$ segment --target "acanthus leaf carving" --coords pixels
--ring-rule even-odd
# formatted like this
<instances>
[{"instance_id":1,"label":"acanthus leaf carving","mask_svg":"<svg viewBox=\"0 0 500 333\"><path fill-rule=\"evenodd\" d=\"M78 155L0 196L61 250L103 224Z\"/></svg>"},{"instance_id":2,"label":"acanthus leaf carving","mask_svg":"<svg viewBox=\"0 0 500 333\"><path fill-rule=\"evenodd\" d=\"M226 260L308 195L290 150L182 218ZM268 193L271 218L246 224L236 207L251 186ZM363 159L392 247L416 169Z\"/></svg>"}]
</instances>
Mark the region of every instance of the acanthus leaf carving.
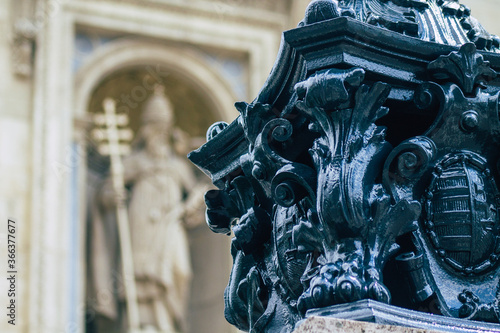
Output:
<instances>
[{"instance_id":1,"label":"acanthus leaf carving","mask_svg":"<svg viewBox=\"0 0 500 333\"><path fill-rule=\"evenodd\" d=\"M295 229L295 241L304 243L298 247L319 250L321 254L315 267L304 273L303 281L307 281L305 293L298 299L300 311L345 302L350 302L365 298L371 298L388 303L391 297L383 283L381 268L387 259L395 253L397 237L412 230L420 212L420 205L415 201L401 201L391 206L389 196L384 193L382 186L376 184L375 176L388 152L388 145L384 138L384 129L375 125L375 121L387 114L388 109L382 106L389 95L390 87L378 81L372 85L361 84L365 72L357 68L348 70L327 70L316 73L309 79L295 86L299 89L297 106L300 111L312 120L310 127L320 129L321 136L315 140L311 152L318 175L317 213L320 227L316 227L310 222L301 222ZM381 192L377 196L385 199L371 201L372 193L368 189ZM321 246L318 238L319 230L326 230ZM333 90L332 85L341 93L325 94ZM298 231L303 231L306 235L298 236Z\"/></svg>"},{"instance_id":2,"label":"acanthus leaf carving","mask_svg":"<svg viewBox=\"0 0 500 333\"><path fill-rule=\"evenodd\" d=\"M476 47L473 43L467 43L462 46L458 52L454 51L445 56L441 56L437 59L429 64L428 69L435 79L442 80L450 80L460 86L466 94L472 94L476 86L484 87L487 82L495 78L497 74L494 70L489 67L489 62L484 60L483 56L477 52Z\"/></svg>"}]
</instances>

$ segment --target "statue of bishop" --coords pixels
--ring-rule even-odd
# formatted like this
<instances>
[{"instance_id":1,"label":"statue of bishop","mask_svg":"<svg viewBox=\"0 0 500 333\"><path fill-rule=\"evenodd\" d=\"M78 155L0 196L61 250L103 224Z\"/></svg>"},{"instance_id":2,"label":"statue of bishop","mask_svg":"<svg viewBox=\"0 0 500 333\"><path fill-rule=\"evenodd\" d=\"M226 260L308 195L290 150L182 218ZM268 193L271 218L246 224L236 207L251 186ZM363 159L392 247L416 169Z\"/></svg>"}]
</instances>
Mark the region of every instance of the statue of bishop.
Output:
<instances>
[{"instance_id":1,"label":"statue of bishop","mask_svg":"<svg viewBox=\"0 0 500 333\"><path fill-rule=\"evenodd\" d=\"M176 153L175 149L179 135L175 135L179 130L173 127L174 118L172 105L163 92L163 87L157 87L154 94L146 101L142 114L142 124L133 143L132 152L123 160L125 189L123 193L115 193L106 181L100 193L101 206L106 207L107 211L112 211L119 196L126 196L132 251L132 258L121 258L122 261L132 259L133 263L141 332L176 333L185 331L185 315L188 298L188 292L192 273L185 224L195 224L192 220L203 203L188 194L196 188L195 177L189 165ZM118 297L124 306L125 297L122 292Z\"/></svg>"}]
</instances>

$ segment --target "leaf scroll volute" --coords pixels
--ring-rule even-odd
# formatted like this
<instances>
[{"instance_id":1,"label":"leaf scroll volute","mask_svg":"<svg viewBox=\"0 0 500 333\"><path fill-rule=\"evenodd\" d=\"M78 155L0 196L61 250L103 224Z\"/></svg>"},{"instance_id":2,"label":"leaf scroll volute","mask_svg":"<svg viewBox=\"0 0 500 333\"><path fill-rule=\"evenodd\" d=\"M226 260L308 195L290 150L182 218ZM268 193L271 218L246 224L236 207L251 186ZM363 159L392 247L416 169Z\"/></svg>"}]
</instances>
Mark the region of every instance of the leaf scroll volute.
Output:
<instances>
[{"instance_id":1,"label":"leaf scroll volute","mask_svg":"<svg viewBox=\"0 0 500 333\"><path fill-rule=\"evenodd\" d=\"M378 137L381 142L384 138L384 129L374 124L376 121L384 116L389 112L388 108L382 106L389 95L391 88L389 85L381 82L376 82L371 87L367 85L362 85L357 91L355 95L355 102L349 135L346 137L348 142L345 147L348 147L347 156L350 159L364 147Z\"/></svg>"},{"instance_id":2,"label":"leaf scroll volute","mask_svg":"<svg viewBox=\"0 0 500 333\"><path fill-rule=\"evenodd\" d=\"M245 135L250 144L254 143L262 128L269 120L273 118L274 114L272 112L272 106L268 105L269 104L255 103L249 104L245 102L236 102L235 105L236 109L240 112L241 116L238 120L243 128Z\"/></svg>"},{"instance_id":3,"label":"leaf scroll volute","mask_svg":"<svg viewBox=\"0 0 500 333\"><path fill-rule=\"evenodd\" d=\"M240 284L249 274L252 269L255 269L256 261L252 255L246 255L241 251L237 251L233 243L231 247L231 252L234 260L229 283L224 292L225 310L224 314L227 321L242 331L248 331L250 328L250 318L248 318L249 311L248 310L248 303L240 297L243 296L243 288L240 288Z\"/></svg>"},{"instance_id":4,"label":"leaf scroll volute","mask_svg":"<svg viewBox=\"0 0 500 333\"><path fill-rule=\"evenodd\" d=\"M364 70L357 68L346 70L331 69L322 70L310 76L307 80L300 82L295 85L295 91L297 92L299 99L304 100L307 107L319 107L328 110L332 110L342 108L341 105L350 100L350 95L349 91L351 87L358 87L364 79Z\"/></svg>"},{"instance_id":5,"label":"leaf scroll volute","mask_svg":"<svg viewBox=\"0 0 500 333\"><path fill-rule=\"evenodd\" d=\"M280 144L290 139L293 133L293 127L289 120L281 118L276 118L267 122L256 137L250 152L242 157L242 164L246 174L255 178L266 190L270 190L270 183L276 172L282 166L292 162L283 157L275 148L272 143L276 143Z\"/></svg>"},{"instance_id":6,"label":"leaf scroll volute","mask_svg":"<svg viewBox=\"0 0 500 333\"><path fill-rule=\"evenodd\" d=\"M310 129L323 135L326 140L326 144L332 152L335 151L339 143L338 138L340 134L337 127L332 122L332 120L327 112L350 107L352 103L351 91L360 86L365 74L364 70L359 68L345 70L331 69L319 71L311 76L306 80L296 84L295 89L299 99L296 106L299 111L311 120Z\"/></svg>"},{"instance_id":7,"label":"leaf scroll volute","mask_svg":"<svg viewBox=\"0 0 500 333\"><path fill-rule=\"evenodd\" d=\"M344 138L343 150L342 179L340 183L340 197L343 213L347 222L343 227L348 226L352 232L365 236L366 228L368 197L365 189L373 185L376 178L382 167L383 162L389 151L390 144L384 140L385 128L376 125L375 121L387 114L388 108L382 106L390 92L391 88L388 84L377 82L370 86L364 84L355 93L355 103L347 132ZM342 111L336 114L342 115Z\"/></svg>"},{"instance_id":8,"label":"leaf scroll volute","mask_svg":"<svg viewBox=\"0 0 500 333\"><path fill-rule=\"evenodd\" d=\"M406 140L395 148L388 157L384 165L383 178L383 182L384 186L395 199L397 201L404 199L410 200L414 197L414 193L419 190L415 186L420 183L423 176L435 159L437 149L433 141L423 135Z\"/></svg>"},{"instance_id":9,"label":"leaf scroll volute","mask_svg":"<svg viewBox=\"0 0 500 333\"><path fill-rule=\"evenodd\" d=\"M477 52L476 46L472 43L467 43L460 47L460 51L454 51L447 55L443 55L429 64L428 69L434 78L440 80L450 80L461 87L465 94L472 94L477 85L483 86L489 81L495 78L497 74L494 70L490 68L489 62L484 60L483 56Z\"/></svg>"},{"instance_id":10,"label":"leaf scroll volute","mask_svg":"<svg viewBox=\"0 0 500 333\"><path fill-rule=\"evenodd\" d=\"M275 199L282 207L289 207L295 204L300 200L307 198L310 206L313 207L316 200L316 189L317 175L314 169L303 164L297 163L292 163L284 166L278 171L272 181L272 190Z\"/></svg>"},{"instance_id":11,"label":"leaf scroll volute","mask_svg":"<svg viewBox=\"0 0 500 333\"><path fill-rule=\"evenodd\" d=\"M310 209L307 214L307 219L301 219L299 223L293 227L292 237L293 243L300 252L309 252L311 256L315 250L318 254L324 252L324 242L333 243L336 238L337 240L337 235L325 233L318 219L317 213L314 210ZM315 260L310 257L310 263ZM310 270L313 267L309 267Z\"/></svg>"},{"instance_id":12,"label":"leaf scroll volute","mask_svg":"<svg viewBox=\"0 0 500 333\"><path fill-rule=\"evenodd\" d=\"M254 267L252 267L247 275L239 284L237 290L237 294L247 307L249 323L249 328L252 329L255 323L265 311L265 307L260 298L260 294L262 293L262 287L263 283L259 271Z\"/></svg>"},{"instance_id":13,"label":"leaf scroll volute","mask_svg":"<svg viewBox=\"0 0 500 333\"><path fill-rule=\"evenodd\" d=\"M368 286L369 297L385 303L390 303L391 297L390 293L386 286L382 283L382 270L388 259L394 255L400 248L396 241L397 237L416 229L416 222L420 213L420 205L418 201L401 200L392 205L390 196L384 194L379 196L373 205L374 214L373 219L370 224L370 228L366 242L367 250L369 253L365 256L368 260L365 264L366 271L365 276Z\"/></svg>"},{"instance_id":14,"label":"leaf scroll volute","mask_svg":"<svg viewBox=\"0 0 500 333\"><path fill-rule=\"evenodd\" d=\"M372 208L374 210L373 221L370 225L368 241L368 247L371 253L369 267L384 267L388 258L395 254L395 249L398 248L396 242L397 237L414 230L416 227L416 221L420 215L421 207L418 201L405 199L397 201L393 206L389 195L379 195Z\"/></svg>"}]
</instances>

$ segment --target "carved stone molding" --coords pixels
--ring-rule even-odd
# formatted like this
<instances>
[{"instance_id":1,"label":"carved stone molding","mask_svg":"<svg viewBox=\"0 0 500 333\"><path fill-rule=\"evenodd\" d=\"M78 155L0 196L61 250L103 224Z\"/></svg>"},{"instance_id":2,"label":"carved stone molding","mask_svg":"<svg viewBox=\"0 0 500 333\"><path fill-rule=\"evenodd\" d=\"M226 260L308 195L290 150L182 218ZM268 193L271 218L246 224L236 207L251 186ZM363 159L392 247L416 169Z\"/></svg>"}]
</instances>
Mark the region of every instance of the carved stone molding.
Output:
<instances>
[{"instance_id":1,"label":"carved stone molding","mask_svg":"<svg viewBox=\"0 0 500 333\"><path fill-rule=\"evenodd\" d=\"M27 19L18 19L14 26L14 35L12 41L12 68L14 73L22 77L27 77L31 76L32 72L35 42L37 30L31 21Z\"/></svg>"}]
</instances>

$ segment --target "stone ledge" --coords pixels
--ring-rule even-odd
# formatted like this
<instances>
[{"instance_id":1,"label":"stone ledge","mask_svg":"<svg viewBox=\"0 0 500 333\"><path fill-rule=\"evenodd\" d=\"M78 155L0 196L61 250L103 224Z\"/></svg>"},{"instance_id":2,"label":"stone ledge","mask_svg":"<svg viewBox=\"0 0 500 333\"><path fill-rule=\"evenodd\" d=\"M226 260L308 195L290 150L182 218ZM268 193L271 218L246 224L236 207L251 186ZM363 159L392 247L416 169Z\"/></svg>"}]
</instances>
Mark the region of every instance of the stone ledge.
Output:
<instances>
[{"instance_id":1,"label":"stone ledge","mask_svg":"<svg viewBox=\"0 0 500 333\"><path fill-rule=\"evenodd\" d=\"M378 333L382 332L403 333L437 333L442 331L429 330L398 326L380 324L335 318L313 316L304 321L293 333Z\"/></svg>"},{"instance_id":2,"label":"stone ledge","mask_svg":"<svg viewBox=\"0 0 500 333\"><path fill-rule=\"evenodd\" d=\"M363 332L367 333L377 331L367 331L364 325L386 326L391 328L390 332L406 332L410 333L431 332L470 333L477 332L500 333L500 324L495 324L436 315L415 311L381 303L373 300L361 300L356 302L309 310L306 314L306 318L314 318L333 323L353 322L358 324L357 330L353 330L346 327L341 330L332 330L334 326L328 326L329 330L305 331L298 330L295 332ZM309 321L305 320L295 326L298 328ZM380 330L377 332L382 332L385 330Z\"/></svg>"}]
</instances>

